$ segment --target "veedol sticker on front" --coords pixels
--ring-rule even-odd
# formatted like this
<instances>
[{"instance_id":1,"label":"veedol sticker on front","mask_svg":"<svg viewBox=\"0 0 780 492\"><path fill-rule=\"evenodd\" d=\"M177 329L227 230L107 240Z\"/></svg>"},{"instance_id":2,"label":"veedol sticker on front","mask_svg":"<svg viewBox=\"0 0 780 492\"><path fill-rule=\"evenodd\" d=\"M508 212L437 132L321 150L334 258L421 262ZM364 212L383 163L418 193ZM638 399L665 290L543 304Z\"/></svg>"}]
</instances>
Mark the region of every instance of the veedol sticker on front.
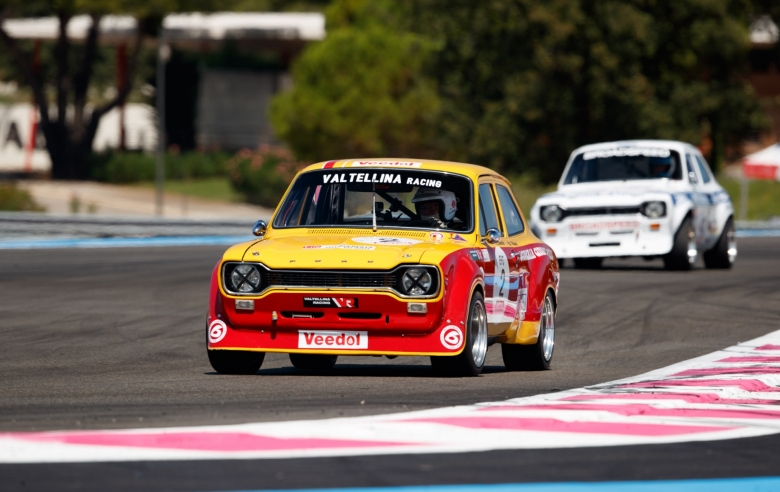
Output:
<instances>
[{"instance_id":1,"label":"veedol sticker on front","mask_svg":"<svg viewBox=\"0 0 780 492\"><path fill-rule=\"evenodd\" d=\"M368 349L368 336L367 331L319 331L299 330L298 348L333 349Z\"/></svg>"}]
</instances>

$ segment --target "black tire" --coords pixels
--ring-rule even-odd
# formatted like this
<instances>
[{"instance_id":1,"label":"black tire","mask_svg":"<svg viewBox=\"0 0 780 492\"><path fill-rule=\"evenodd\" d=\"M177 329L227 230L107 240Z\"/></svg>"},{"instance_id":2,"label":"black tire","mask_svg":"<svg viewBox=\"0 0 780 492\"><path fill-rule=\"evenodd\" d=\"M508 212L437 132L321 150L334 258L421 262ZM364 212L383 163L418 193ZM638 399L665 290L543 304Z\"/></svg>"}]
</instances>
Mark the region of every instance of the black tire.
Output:
<instances>
[{"instance_id":1,"label":"black tire","mask_svg":"<svg viewBox=\"0 0 780 492\"><path fill-rule=\"evenodd\" d=\"M463 349L461 353L455 356L431 356L431 363L436 373L445 376L454 376L471 377L478 376L484 367L487 351L487 313L485 308L483 295L476 291L471 299Z\"/></svg>"},{"instance_id":2,"label":"black tire","mask_svg":"<svg viewBox=\"0 0 780 492\"><path fill-rule=\"evenodd\" d=\"M597 257L589 257L587 258L574 258L573 261L576 269L589 269L593 270L602 268L603 258Z\"/></svg>"},{"instance_id":3,"label":"black tire","mask_svg":"<svg viewBox=\"0 0 780 492\"><path fill-rule=\"evenodd\" d=\"M290 353L289 357L292 364L295 368L310 371L326 371L332 369L337 362L338 356L334 355L320 354Z\"/></svg>"},{"instance_id":4,"label":"black tire","mask_svg":"<svg viewBox=\"0 0 780 492\"><path fill-rule=\"evenodd\" d=\"M555 304L552 292L548 291L546 295L539 335L536 343L531 345L513 344L502 344L502 357L506 368L510 371L532 371L549 370L553 353L555 327L554 323L555 311ZM546 352L547 344L549 345L549 352Z\"/></svg>"},{"instance_id":5,"label":"black tire","mask_svg":"<svg viewBox=\"0 0 780 492\"><path fill-rule=\"evenodd\" d=\"M703 254L703 258L706 268L711 269L730 269L735 261L737 254L737 250L735 232L734 226L732 218L729 218L726 223L719 239L713 248L707 251Z\"/></svg>"},{"instance_id":6,"label":"black tire","mask_svg":"<svg viewBox=\"0 0 780 492\"><path fill-rule=\"evenodd\" d=\"M209 361L214 370L222 374L241 374L248 375L255 374L262 364L266 353L261 352L226 350L207 350Z\"/></svg>"},{"instance_id":7,"label":"black tire","mask_svg":"<svg viewBox=\"0 0 780 492\"><path fill-rule=\"evenodd\" d=\"M667 270L684 271L690 270L695 266L696 256L689 256L689 251L691 244L695 250L695 231L690 217L686 217L675 235L673 246L671 251L663 257L664 265Z\"/></svg>"}]
</instances>

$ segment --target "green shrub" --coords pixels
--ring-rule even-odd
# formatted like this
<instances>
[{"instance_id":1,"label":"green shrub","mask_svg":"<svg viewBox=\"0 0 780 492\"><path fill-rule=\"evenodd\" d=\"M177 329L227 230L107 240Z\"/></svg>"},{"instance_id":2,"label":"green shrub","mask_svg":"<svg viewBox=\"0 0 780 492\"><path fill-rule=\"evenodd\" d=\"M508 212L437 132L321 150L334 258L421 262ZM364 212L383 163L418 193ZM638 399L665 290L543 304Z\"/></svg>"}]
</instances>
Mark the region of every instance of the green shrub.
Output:
<instances>
[{"instance_id":1,"label":"green shrub","mask_svg":"<svg viewBox=\"0 0 780 492\"><path fill-rule=\"evenodd\" d=\"M242 150L226 163L226 170L231 183L235 190L242 194L247 202L273 208L277 205L295 174L306 165L296 160L290 151L282 148L265 145L256 150Z\"/></svg>"},{"instance_id":2,"label":"green shrub","mask_svg":"<svg viewBox=\"0 0 780 492\"><path fill-rule=\"evenodd\" d=\"M94 155L92 163L93 177L99 181L114 183L129 183L155 180L156 159L154 155L137 152L107 152L109 153ZM188 152L183 154L169 153L165 156L165 179L206 178L224 175L225 168L224 163L230 158L230 154L222 152Z\"/></svg>"},{"instance_id":3,"label":"green shrub","mask_svg":"<svg viewBox=\"0 0 780 492\"><path fill-rule=\"evenodd\" d=\"M32 211L41 212L45 209L36 203L28 191L18 188L15 183L0 183L0 211Z\"/></svg>"}]
</instances>

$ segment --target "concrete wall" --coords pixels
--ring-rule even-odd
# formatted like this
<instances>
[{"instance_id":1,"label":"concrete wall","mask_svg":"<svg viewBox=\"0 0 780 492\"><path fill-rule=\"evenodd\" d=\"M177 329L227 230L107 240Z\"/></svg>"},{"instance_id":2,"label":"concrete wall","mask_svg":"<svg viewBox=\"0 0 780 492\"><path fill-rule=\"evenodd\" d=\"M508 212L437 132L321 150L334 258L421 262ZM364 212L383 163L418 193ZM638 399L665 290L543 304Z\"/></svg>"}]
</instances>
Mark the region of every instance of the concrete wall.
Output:
<instances>
[{"instance_id":1,"label":"concrete wall","mask_svg":"<svg viewBox=\"0 0 780 492\"><path fill-rule=\"evenodd\" d=\"M275 143L268 116L270 101L275 93L289 86L289 74L278 72L257 72L226 70L205 70L201 75L198 95L196 129L196 139L198 146L207 148L218 147L227 150L237 150L243 148L255 148L262 144Z\"/></svg>"}]
</instances>

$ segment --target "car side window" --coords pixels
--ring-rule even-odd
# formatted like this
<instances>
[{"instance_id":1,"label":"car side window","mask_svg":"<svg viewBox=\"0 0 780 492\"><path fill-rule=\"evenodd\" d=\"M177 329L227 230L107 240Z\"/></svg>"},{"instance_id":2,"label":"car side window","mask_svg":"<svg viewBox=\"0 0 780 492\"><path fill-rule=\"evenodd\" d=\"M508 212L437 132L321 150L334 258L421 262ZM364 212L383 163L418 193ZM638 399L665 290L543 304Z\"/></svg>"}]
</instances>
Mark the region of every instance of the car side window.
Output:
<instances>
[{"instance_id":1,"label":"car side window","mask_svg":"<svg viewBox=\"0 0 780 492\"><path fill-rule=\"evenodd\" d=\"M524 225L520 213L517 208L510 192L505 186L497 185L496 189L497 189L500 206L507 230L507 235L511 236L522 233L524 230Z\"/></svg>"},{"instance_id":2,"label":"car side window","mask_svg":"<svg viewBox=\"0 0 780 492\"><path fill-rule=\"evenodd\" d=\"M708 167L700 156L696 155L696 159L702 180L703 183L709 183L711 179Z\"/></svg>"},{"instance_id":3,"label":"car side window","mask_svg":"<svg viewBox=\"0 0 780 492\"><path fill-rule=\"evenodd\" d=\"M480 225L480 232L481 236L485 236L487 234L487 230L493 228L501 231L498 221L491 187L489 183L479 184L479 201Z\"/></svg>"},{"instance_id":4,"label":"car side window","mask_svg":"<svg viewBox=\"0 0 780 492\"><path fill-rule=\"evenodd\" d=\"M691 154L686 154L687 173L689 178L689 181L693 184L698 184L698 179L694 167L693 160Z\"/></svg>"}]
</instances>

